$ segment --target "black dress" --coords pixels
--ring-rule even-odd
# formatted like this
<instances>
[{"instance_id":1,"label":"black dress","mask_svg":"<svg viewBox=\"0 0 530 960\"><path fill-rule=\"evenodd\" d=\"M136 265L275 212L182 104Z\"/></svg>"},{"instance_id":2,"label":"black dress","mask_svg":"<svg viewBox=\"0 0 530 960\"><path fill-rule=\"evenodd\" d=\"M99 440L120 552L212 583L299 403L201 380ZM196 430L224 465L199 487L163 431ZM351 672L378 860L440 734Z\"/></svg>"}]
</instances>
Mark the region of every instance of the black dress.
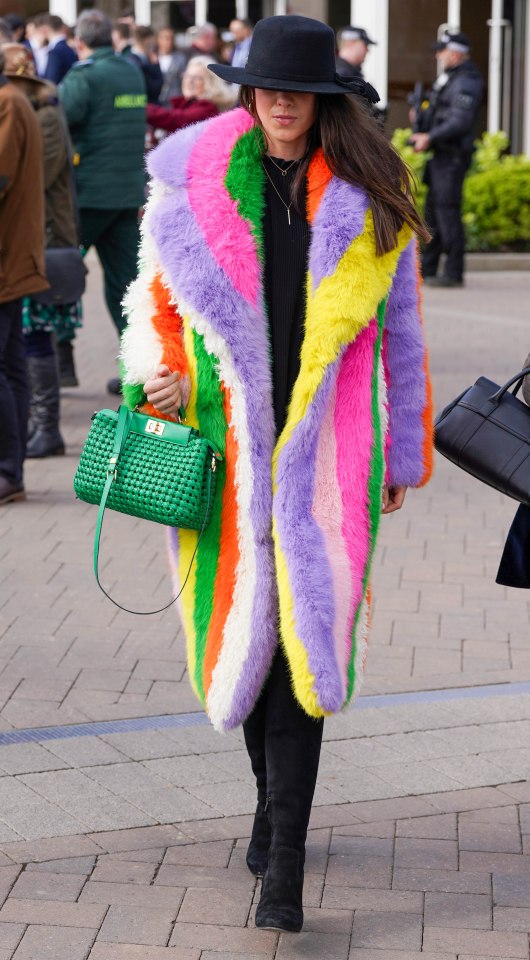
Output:
<instances>
[{"instance_id":1,"label":"black dress","mask_svg":"<svg viewBox=\"0 0 530 960\"><path fill-rule=\"evenodd\" d=\"M291 204L291 188L300 160L293 165L288 161L264 156L263 161L266 173L265 213L264 219L265 298L268 311L272 360L273 396L276 430L278 436L284 425L292 389L300 368L300 353L302 344L305 307L305 291L310 230L306 217L301 215L292 204L290 210L290 226L286 205ZM278 168L289 169L284 176ZM302 208L305 212L305 195ZM281 202L278 192L285 202Z\"/></svg>"}]
</instances>

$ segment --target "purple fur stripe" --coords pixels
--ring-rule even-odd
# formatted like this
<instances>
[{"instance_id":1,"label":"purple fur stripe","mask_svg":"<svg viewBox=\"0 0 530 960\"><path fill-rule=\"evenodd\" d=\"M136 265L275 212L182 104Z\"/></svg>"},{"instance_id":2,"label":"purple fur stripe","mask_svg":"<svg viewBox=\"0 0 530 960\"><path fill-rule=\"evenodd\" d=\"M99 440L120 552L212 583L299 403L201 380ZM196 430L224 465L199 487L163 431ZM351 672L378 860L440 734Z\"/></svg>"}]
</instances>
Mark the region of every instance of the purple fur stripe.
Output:
<instances>
[{"instance_id":1,"label":"purple fur stripe","mask_svg":"<svg viewBox=\"0 0 530 960\"><path fill-rule=\"evenodd\" d=\"M339 668L336 660L333 630L335 614L333 579L322 533L312 514L317 446L326 407L341 357L327 367L314 399L279 455L276 478L277 482L274 510L280 542L289 570L296 631L307 652L309 667L314 676L319 705L325 710L335 712L343 705L343 692ZM295 481L296 495L292 494Z\"/></svg>"},{"instance_id":2,"label":"purple fur stripe","mask_svg":"<svg viewBox=\"0 0 530 960\"><path fill-rule=\"evenodd\" d=\"M172 187L184 186L187 181L187 171L189 156L196 142L203 132L204 124L211 121L203 121L199 123L193 124L164 139L158 147L149 153L147 164L147 169L150 176L159 180ZM178 137L178 149L175 141Z\"/></svg>"},{"instance_id":3,"label":"purple fur stripe","mask_svg":"<svg viewBox=\"0 0 530 960\"><path fill-rule=\"evenodd\" d=\"M310 249L309 267L314 289L318 287L323 278L334 273L340 260L354 239L363 232L366 213L369 205L367 196L361 191L336 177L333 177L326 188L314 221L312 231L314 239Z\"/></svg>"},{"instance_id":4,"label":"purple fur stripe","mask_svg":"<svg viewBox=\"0 0 530 960\"><path fill-rule=\"evenodd\" d=\"M253 309L234 289L228 277L212 256L197 225L184 189L167 195L150 216L150 228L157 243L162 264L168 274L173 288L184 299L184 306L192 307L207 320L226 342L234 365L244 389L251 460L255 467L250 511L256 547L257 585L255 592L249 652L226 725L235 726L242 722L256 701L270 667L277 644L274 565L270 526L272 503L272 490L270 466L275 439L271 377L268 361L267 323L262 309ZM173 145L177 148L176 136Z\"/></svg>"},{"instance_id":5,"label":"purple fur stripe","mask_svg":"<svg viewBox=\"0 0 530 960\"><path fill-rule=\"evenodd\" d=\"M388 394L390 443L387 455L389 482L396 485L419 486L424 472L423 450L424 430L421 415L426 403L426 377L424 369L424 359L425 347L419 311L419 301L417 289L417 262L416 241L412 240L402 253L398 264L386 311L384 342L386 366L389 373Z\"/></svg>"}]
</instances>

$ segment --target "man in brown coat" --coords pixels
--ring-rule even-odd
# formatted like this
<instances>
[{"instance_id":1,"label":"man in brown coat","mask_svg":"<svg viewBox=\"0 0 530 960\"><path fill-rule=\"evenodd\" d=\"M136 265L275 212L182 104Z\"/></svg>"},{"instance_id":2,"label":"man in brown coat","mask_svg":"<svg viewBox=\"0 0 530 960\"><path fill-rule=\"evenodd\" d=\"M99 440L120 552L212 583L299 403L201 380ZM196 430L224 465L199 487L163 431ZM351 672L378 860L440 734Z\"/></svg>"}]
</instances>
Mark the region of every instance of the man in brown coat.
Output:
<instances>
[{"instance_id":1,"label":"man in brown coat","mask_svg":"<svg viewBox=\"0 0 530 960\"><path fill-rule=\"evenodd\" d=\"M44 262L44 218L43 151L40 127L28 99L3 76L5 57L0 48L0 505L24 498L23 465L25 454L29 398L25 351L22 330L22 297L48 288Z\"/></svg>"}]
</instances>

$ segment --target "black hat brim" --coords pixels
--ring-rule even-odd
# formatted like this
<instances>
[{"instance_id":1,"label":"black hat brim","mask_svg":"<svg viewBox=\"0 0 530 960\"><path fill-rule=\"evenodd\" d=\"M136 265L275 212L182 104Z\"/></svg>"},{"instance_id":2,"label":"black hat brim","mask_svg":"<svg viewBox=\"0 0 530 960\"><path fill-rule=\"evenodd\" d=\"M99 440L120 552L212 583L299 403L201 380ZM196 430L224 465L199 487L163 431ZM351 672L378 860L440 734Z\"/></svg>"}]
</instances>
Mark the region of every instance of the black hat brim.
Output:
<instances>
[{"instance_id":1,"label":"black hat brim","mask_svg":"<svg viewBox=\"0 0 530 960\"><path fill-rule=\"evenodd\" d=\"M247 72L245 68L232 67L228 65L211 63L207 68L227 82L243 85L247 85L255 88L296 92L304 92L320 94L340 94L344 95L353 94L359 95L360 91L352 89L331 81L299 81L283 79L267 78Z\"/></svg>"}]
</instances>

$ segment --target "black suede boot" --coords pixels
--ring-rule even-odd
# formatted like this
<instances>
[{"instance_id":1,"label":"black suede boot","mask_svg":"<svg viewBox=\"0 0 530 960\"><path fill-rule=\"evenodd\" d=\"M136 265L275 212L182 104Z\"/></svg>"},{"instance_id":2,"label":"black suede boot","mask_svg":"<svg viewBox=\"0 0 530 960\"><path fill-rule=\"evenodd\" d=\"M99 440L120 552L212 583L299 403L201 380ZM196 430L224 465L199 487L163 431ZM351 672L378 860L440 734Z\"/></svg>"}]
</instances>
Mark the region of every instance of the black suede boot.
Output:
<instances>
[{"instance_id":1,"label":"black suede boot","mask_svg":"<svg viewBox=\"0 0 530 960\"><path fill-rule=\"evenodd\" d=\"M55 354L42 357L28 357L27 362L31 393L31 406L33 431L27 445L26 458L40 458L65 454L64 442L59 430L59 412L60 406L58 369Z\"/></svg>"},{"instance_id":2,"label":"black suede boot","mask_svg":"<svg viewBox=\"0 0 530 960\"><path fill-rule=\"evenodd\" d=\"M249 869L252 874L257 877L263 877L267 868L268 862L269 847L271 840L271 830L267 810L267 799L258 795L258 800L251 837L246 856L246 862Z\"/></svg>"},{"instance_id":3,"label":"black suede boot","mask_svg":"<svg viewBox=\"0 0 530 960\"><path fill-rule=\"evenodd\" d=\"M301 930L303 923L302 904L306 838L318 769L324 721L311 718L299 706L293 694L289 672L283 653L279 652L275 659L267 685L266 746L267 791L269 800L267 812L271 828L271 841L268 858L268 866L263 881L260 901L257 908L255 922L257 927L296 932Z\"/></svg>"},{"instance_id":4,"label":"black suede boot","mask_svg":"<svg viewBox=\"0 0 530 960\"><path fill-rule=\"evenodd\" d=\"M271 837L271 830L267 812L267 785L265 739L266 695L260 698L252 713L243 725L246 746L256 780L258 799L251 837L246 857L247 866L253 875L257 877L263 877L267 867L268 859L268 853Z\"/></svg>"},{"instance_id":5,"label":"black suede boot","mask_svg":"<svg viewBox=\"0 0 530 960\"><path fill-rule=\"evenodd\" d=\"M78 380L75 368L73 346L73 341L65 340L57 343L57 352L59 367L60 387L74 387L78 386Z\"/></svg>"},{"instance_id":6,"label":"black suede boot","mask_svg":"<svg viewBox=\"0 0 530 960\"><path fill-rule=\"evenodd\" d=\"M257 928L280 930L298 933L303 927L303 911L302 902L304 874L299 850L273 843L270 848L268 866L262 884L261 897L257 908L255 923Z\"/></svg>"}]
</instances>

